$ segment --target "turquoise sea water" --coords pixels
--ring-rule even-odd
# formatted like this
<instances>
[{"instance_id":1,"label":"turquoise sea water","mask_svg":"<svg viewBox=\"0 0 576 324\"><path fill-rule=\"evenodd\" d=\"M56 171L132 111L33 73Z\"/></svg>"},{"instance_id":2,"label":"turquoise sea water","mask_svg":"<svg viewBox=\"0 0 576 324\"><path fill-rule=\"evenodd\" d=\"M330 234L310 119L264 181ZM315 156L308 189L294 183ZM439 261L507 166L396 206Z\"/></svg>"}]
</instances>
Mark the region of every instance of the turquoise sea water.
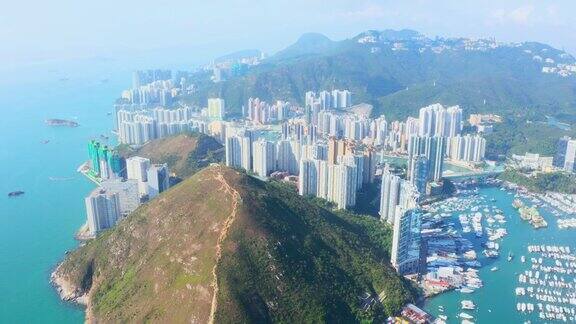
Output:
<instances>
[{"instance_id":1,"label":"turquoise sea water","mask_svg":"<svg viewBox=\"0 0 576 324\"><path fill-rule=\"evenodd\" d=\"M78 323L84 320L83 309L60 301L48 280L52 269L64 256L65 251L75 248L77 244L73 237L74 233L85 220L83 197L94 187L76 172L76 168L86 157L86 144L88 140L101 134L109 134L112 119L106 113L111 110L113 100L130 81L130 72L117 73L110 65L94 62L81 68L67 65L41 65L18 70L14 80L0 84L0 186L0 323ZM57 128L44 125L45 118L75 119L81 125L76 128ZM15 190L24 190L26 195L9 199L7 193ZM104 78L110 78L107 83L100 82ZM66 76L69 81L58 81ZM41 144L45 140L49 140L48 144Z\"/></svg>"},{"instance_id":2,"label":"turquoise sea water","mask_svg":"<svg viewBox=\"0 0 576 324\"><path fill-rule=\"evenodd\" d=\"M480 189L479 193L489 200L495 198L497 202L493 203L503 211L507 221L506 226L508 234L500 243L500 258L495 260L486 258L480 253L483 249L480 245L480 240L474 239L474 232L465 235L474 245L483 267L479 271L480 277L485 285L471 294L466 294L454 291L439 295L429 300L426 304L426 309L435 315L442 314L448 315L448 323L459 323L457 316L461 311L460 302L465 299L472 300L477 306L476 311L468 311L477 323L522 323L529 320L533 323L541 322L538 317L538 311L529 315L517 312L516 308L517 298L515 294L515 289L519 284L517 275L530 268L530 262L521 263L520 256L524 255L530 260L527 250L527 246L545 244L571 247L572 251L576 250L576 232L572 230L558 230L556 223L556 218L545 208L538 209L549 224L547 228L536 230L530 225L520 219L518 211L512 207L513 195L494 187ZM510 263L505 259L509 251L516 255ZM438 306L444 306L445 313L438 312ZM457 212L453 217L455 223L458 223ZM489 271L493 267L499 267L498 271Z\"/></svg>"},{"instance_id":3,"label":"turquoise sea water","mask_svg":"<svg viewBox=\"0 0 576 324\"><path fill-rule=\"evenodd\" d=\"M61 62L53 61L14 67L0 67L0 323L81 323L84 319L83 308L61 301L49 281L50 272L64 257L66 251L74 249L79 244L74 238L75 231L85 222L84 198L93 188L93 184L76 172L78 166L87 159L87 142L104 134L110 136L113 120L107 113L112 111L113 103L122 90L130 86L132 71L139 68L191 69L189 63L194 59L196 64L201 60L183 52L167 61L162 53L144 54L136 58L114 60L99 58ZM44 121L48 118L59 118L75 120L81 125L76 128L62 128L46 126ZM25 191L25 195L9 199L7 193L16 190ZM40 143L49 140L47 144Z\"/></svg>"}]
</instances>

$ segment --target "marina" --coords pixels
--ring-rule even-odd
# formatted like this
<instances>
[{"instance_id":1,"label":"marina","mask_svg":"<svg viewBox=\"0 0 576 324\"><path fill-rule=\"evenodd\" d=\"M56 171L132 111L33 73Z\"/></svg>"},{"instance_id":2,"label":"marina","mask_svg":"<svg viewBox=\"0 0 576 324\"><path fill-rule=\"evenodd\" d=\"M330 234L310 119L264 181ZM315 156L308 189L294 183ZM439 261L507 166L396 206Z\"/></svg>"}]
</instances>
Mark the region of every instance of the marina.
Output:
<instances>
[{"instance_id":1,"label":"marina","mask_svg":"<svg viewBox=\"0 0 576 324\"><path fill-rule=\"evenodd\" d=\"M552 201L566 201L566 197L555 197L550 194L536 196L513 186L500 187L497 183L479 186L460 186L457 196L429 205L422 221L422 236L427 248L426 261L426 273L423 277L423 286L429 297L424 308L437 318L439 322L512 322L516 323L531 322L568 322L576 320L576 249L573 238L574 230L559 225L572 222L560 203L553 204ZM547 223L558 221L558 226L541 227L537 229L529 222L522 219L519 209L519 203L535 210Z\"/></svg>"}]
</instances>

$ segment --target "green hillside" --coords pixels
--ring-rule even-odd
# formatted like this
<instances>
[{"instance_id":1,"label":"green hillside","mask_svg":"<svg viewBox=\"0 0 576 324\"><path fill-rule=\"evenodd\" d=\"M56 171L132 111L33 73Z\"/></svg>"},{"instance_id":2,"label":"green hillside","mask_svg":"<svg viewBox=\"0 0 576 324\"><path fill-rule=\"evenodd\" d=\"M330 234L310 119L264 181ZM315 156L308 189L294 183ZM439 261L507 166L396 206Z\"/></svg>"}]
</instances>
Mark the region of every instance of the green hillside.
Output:
<instances>
[{"instance_id":1,"label":"green hillside","mask_svg":"<svg viewBox=\"0 0 576 324\"><path fill-rule=\"evenodd\" d=\"M392 118L403 118L416 112L420 107L437 102L445 104L460 104L467 112L520 113L541 118L545 114L557 116L563 120L574 119L576 103L576 77L572 75L564 77L556 73L542 73L542 67L560 64L575 64L575 59L571 55L543 44L535 43L506 44L492 47L480 44L472 49L467 47L471 40L460 38L442 38L430 39L416 32L407 30L397 31L366 32L354 38L342 41L332 41L319 34L306 34L294 44L250 70L247 76L234 78L217 84L210 82L204 74L196 80L199 90L192 100L204 105L207 95L221 95L226 99L228 107L238 113L249 96L257 96L267 100L278 99L290 100L302 104L305 91L338 88L348 88L352 90L355 102L366 102L375 106L374 115L384 113ZM376 40L371 43L359 43L360 38L372 35ZM544 59L550 59L555 63L546 63ZM394 48L399 43L400 51Z\"/></svg>"},{"instance_id":2,"label":"green hillside","mask_svg":"<svg viewBox=\"0 0 576 324\"><path fill-rule=\"evenodd\" d=\"M79 294L88 294L88 319L106 322L216 322L220 323L259 322L288 322L292 323L381 321L395 312L406 302L416 299L416 290L390 267L388 260L390 229L371 218L341 213L335 214L296 194L291 188L276 182L264 182L223 166L211 166L202 170L139 209L112 229L70 254L55 273Z\"/></svg>"},{"instance_id":3,"label":"green hillside","mask_svg":"<svg viewBox=\"0 0 576 324\"><path fill-rule=\"evenodd\" d=\"M211 163L223 161L224 155L224 147L212 137L203 134L195 133L189 134L181 134L151 141L140 148L134 150L127 146L122 146L118 147L122 155L126 157L133 156L139 156L149 158L152 163L167 163L170 171L178 177L182 179L186 178Z\"/></svg>"}]
</instances>

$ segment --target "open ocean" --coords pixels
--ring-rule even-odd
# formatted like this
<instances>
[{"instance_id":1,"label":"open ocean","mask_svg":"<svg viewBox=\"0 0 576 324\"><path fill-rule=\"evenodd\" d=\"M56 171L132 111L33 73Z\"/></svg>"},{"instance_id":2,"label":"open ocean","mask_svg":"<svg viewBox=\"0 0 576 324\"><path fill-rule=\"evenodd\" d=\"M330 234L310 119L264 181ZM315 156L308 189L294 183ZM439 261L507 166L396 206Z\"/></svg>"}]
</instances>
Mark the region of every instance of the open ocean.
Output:
<instances>
[{"instance_id":1,"label":"open ocean","mask_svg":"<svg viewBox=\"0 0 576 324\"><path fill-rule=\"evenodd\" d=\"M103 134L110 135L112 120L106 113L111 111L113 102L123 88L129 85L131 74L127 71L120 73L108 62L93 61L85 66L51 63L8 71L15 76L13 80L3 80L0 89L0 193L0 322L11 323L76 323L83 322L84 313L82 308L61 301L48 281L52 268L65 256L65 251L73 249L78 245L73 236L76 231L85 221L84 197L94 186L75 171L86 158L87 141ZM45 125L46 118L59 118L75 120L81 125L77 128L53 127ZM16 190L26 191L22 197L8 198L6 193ZM102 82L104 78L110 79L106 83ZM40 143L49 140L47 144Z\"/></svg>"},{"instance_id":2,"label":"open ocean","mask_svg":"<svg viewBox=\"0 0 576 324\"><path fill-rule=\"evenodd\" d=\"M0 69L0 208L0 323L81 323L84 319L83 308L61 301L49 281L50 272L65 257L65 251L75 249L79 243L73 238L76 231L85 221L84 197L94 188L93 184L76 172L79 165L87 159L87 144L90 139L99 138L101 134L114 138L111 133L113 119L107 113L112 111L114 100L120 96L121 91L131 85L131 76L135 66L143 68L156 67L153 62L124 62L113 60L94 59L90 60L63 62L47 62L33 65ZM52 127L45 125L46 118L60 118L74 120L80 124L78 128ZM10 198L6 194L18 190L26 191L23 196Z\"/></svg>"}]
</instances>

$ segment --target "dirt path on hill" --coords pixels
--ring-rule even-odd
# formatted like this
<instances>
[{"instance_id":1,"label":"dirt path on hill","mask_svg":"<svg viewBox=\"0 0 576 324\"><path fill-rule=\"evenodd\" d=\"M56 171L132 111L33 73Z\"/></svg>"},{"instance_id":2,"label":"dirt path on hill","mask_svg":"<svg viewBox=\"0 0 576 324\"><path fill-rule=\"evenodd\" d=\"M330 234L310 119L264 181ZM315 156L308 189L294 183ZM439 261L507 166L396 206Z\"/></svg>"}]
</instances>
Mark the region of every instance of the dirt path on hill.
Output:
<instances>
[{"instance_id":1,"label":"dirt path on hill","mask_svg":"<svg viewBox=\"0 0 576 324\"><path fill-rule=\"evenodd\" d=\"M236 217L238 205L241 199L240 194L235 189L231 187L225 179L220 169L219 171L218 169L216 178L222 185L219 190L223 190L231 195L233 199L232 206L232 211L224 223L224 226L217 241L216 250L216 262L212 270L213 280L212 287L213 285L213 295L208 323L213 324L214 322L214 317L218 306L217 297L219 289L217 278L217 269L218 263L221 257L221 245L226 238L229 230Z\"/></svg>"}]
</instances>

